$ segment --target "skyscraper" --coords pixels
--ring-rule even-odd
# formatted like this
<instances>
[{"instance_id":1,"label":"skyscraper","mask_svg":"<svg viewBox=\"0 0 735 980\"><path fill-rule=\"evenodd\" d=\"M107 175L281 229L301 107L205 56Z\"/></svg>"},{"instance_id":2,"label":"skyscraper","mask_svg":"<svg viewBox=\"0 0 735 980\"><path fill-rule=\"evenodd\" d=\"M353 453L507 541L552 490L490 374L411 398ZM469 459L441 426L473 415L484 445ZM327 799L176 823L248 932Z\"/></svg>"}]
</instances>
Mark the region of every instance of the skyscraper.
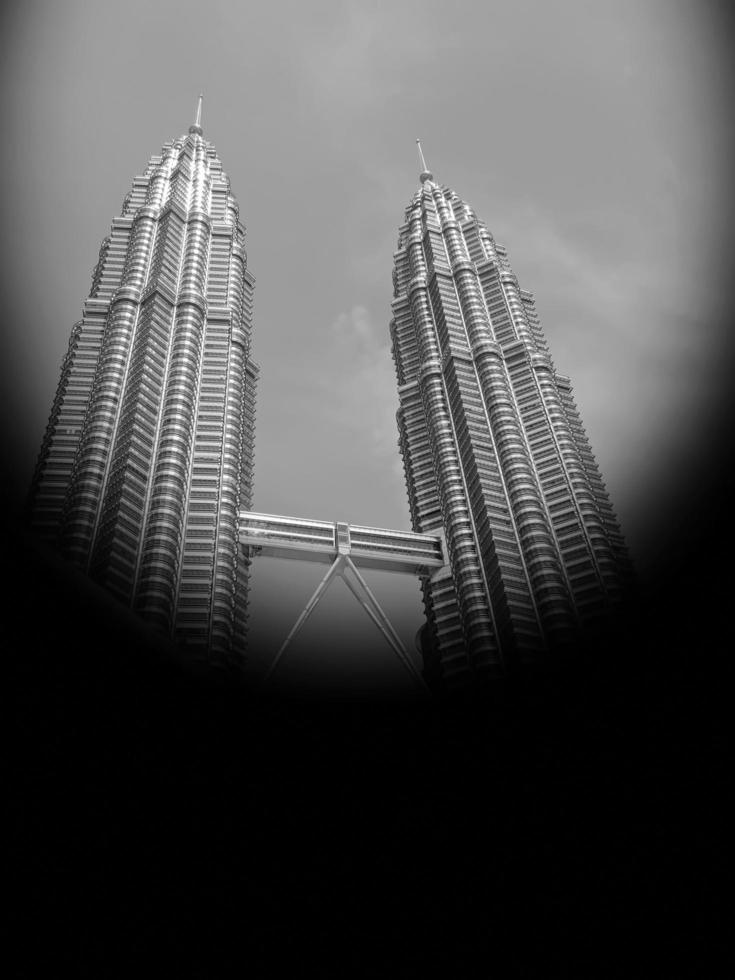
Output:
<instances>
[{"instance_id":1,"label":"skyscraper","mask_svg":"<svg viewBox=\"0 0 735 980\"><path fill-rule=\"evenodd\" d=\"M394 259L391 337L399 391L398 427L414 531L445 533L449 562L444 571L423 581L427 623L420 640L428 674L440 675L449 686L492 675L515 663L535 664L575 641L581 631L603 620L621 604L631 573L624 543L576 407L569 378L556 371L536 313L532 294L520 286L505 253L473 211L449 188L438 184L421 156L420 186L406 210Z\"/></svg>"},{"instance_id":2,"label":"skyscraper","mask_svg":"<svg viewBox=\"0 0 735 980\"><path fill-rule=\"evenodd\" d=\"M238 513L251 507L255 389L258 371L250 356L254 280L248 269L239 209L213 144L203 138L200 97L195 121L186 134L165 144L134 183L102 244L81 320L74 326L33 481L30 518L39 535L56 543L64 555L155 627L200 658L223 662L242 655L246 618L249 559L238 545Z\"/></svg>"}]
</instances>

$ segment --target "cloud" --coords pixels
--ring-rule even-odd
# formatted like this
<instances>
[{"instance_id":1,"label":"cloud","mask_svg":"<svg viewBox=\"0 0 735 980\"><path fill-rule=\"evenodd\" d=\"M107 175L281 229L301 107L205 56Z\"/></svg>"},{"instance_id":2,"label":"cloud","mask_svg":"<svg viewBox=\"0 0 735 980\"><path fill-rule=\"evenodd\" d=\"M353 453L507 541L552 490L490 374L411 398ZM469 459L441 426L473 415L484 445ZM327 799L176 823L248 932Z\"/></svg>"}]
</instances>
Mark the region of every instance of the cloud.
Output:
<instances>
[{"instance_id":1,"label":"cloud","mask_svg":"<svg viewBox=\"0 0 735 980\"><path fill-rule=\"evenodd\" d=\"M349 311L341 312L331 324L330 332L336 340L331 352L332 372L331 391L336 403L337 416L341 426L350 430L353 438L362 440L366 451L384 460L386 456L397 457L397 431L395 415L398 405L395 373L385 324L378 330L365 306L356 304Z\"/></svg>"},{"instance_id":2,"label":"cloud","mask_svg":"<svg viewBox=\"0 0 735 980\"><path fill-rule=\"evenodd\" d=\"M348 312L340 313L334 321L331 327L331 332L337 336L339 342L350 345L356 345L362 349L367 350L374 348L376 341L376 336L367 309L361 305L356 305Z\"/></svg>"},{"instance_id":3,"label":"cloud","mask_svg":"<svg viewBox=\"0 0 735 980\"><path fill-rule=\"evenodd\" d=\"M384 102L386 96L403 98L410 74L423 78L444 51L459 47L455 29L447 24L443 4L437 0L403 0L398 4L385 5L366 3L361 0L345 0L315 21L311 30L302 32L297 39L296 56L301 62L300 72L306 85L300 95L313 97L315 109L352 117Z\"/></svg>"}]
</instances>

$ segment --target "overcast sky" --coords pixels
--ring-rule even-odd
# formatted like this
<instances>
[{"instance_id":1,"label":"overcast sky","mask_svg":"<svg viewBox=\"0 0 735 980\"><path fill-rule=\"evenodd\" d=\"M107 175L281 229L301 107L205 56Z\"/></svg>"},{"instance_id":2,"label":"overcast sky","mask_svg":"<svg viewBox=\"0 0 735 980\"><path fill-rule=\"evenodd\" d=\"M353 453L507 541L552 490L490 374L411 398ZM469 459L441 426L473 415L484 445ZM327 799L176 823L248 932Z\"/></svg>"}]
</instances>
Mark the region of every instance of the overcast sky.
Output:
<instances>
[{"instance_id":1,"label":"overcast sky","mask_svg":"<svg viewBox=\"0 0 735 980\"><path fill-rule=\"evenodd\" d=\"M247 228L249 266L256 278L253 354L261 369L256 436L255 510L399 528L409 528L407 500L397 447L395 379L389 348L392 255L403 212L418 183L417 135L437 180L454 188L505 246L522 287L533 291L557 369L572 378L578 405L634 559L644 575L665 533L664 518L703 462L731 348L726 338L729 260L723 256L732 169L730 82L723 22L716 5L672 0L507 2L187 2L67 2L20 4L2 14L5 177L2 196L8 431L16 489L24 491L30 480L72 325L79 316L99 247L133 180L164 141L187 131L199 91L204 92L204 133L218 148ZM253 629L257 636L272 629L276 594L284 633L322 572L261 559L253 583ZM394 576L374 585L409 643L422 620L417 585ZM313 631L347 631L364 615L338 581L328 607L314 615Z\"/></svg>"}]
</instances>

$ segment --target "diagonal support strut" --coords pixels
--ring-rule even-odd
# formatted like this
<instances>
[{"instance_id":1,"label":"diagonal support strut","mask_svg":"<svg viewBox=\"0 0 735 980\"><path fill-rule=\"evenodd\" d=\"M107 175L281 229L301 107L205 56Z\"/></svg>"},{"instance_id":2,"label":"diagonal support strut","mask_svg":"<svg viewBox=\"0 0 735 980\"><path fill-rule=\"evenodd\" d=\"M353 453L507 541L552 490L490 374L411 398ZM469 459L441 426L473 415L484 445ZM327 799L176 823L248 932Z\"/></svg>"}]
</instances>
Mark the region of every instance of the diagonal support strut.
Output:
<instances>
[{"instance_id":1,"label":"diagonal support strut","mask_svg":"<svg viewBox=\"0 0 735 980\"><path fill-rule=\"evenodd\" d=\"M339 575L394 651L403 665L421 689L428 691L427 685L409 656L400 638L362 576L348 554L343 552L338 554L287 636L262 681L264 686L269 682L280 661L291 642L297 635L326 592L333 579ZM357 581L353 582L347 575L347 571L352 572Z\"/></svg>"},{"instance_id":2,"label":"diagonal support strut","mask_svg":"<svg viewBox=\"0 0 735 980\"><path fill-rule=\"evenodd\" d=\"M359 585L359 589L352 583L343 571L341 577L385 637L403 665L422 688L428 689L421 675L411 660L401 640L362 576L348 554L346 558L346 566L355 576Z\"/></svg>"},{"instance_id":3,"label":"diagonal support strut","mask_svg":"<svg viewBox=\"0 0 735 980\"><path fill-rule=\"evenodd\" d=\"M267 684L291 641L299 632L325 593L331 581L340 570L345 560L344 554L338 554L334 561L321 581L283 643L269 669L263 679L262 684Z\"/></svg>"}]
</instances>

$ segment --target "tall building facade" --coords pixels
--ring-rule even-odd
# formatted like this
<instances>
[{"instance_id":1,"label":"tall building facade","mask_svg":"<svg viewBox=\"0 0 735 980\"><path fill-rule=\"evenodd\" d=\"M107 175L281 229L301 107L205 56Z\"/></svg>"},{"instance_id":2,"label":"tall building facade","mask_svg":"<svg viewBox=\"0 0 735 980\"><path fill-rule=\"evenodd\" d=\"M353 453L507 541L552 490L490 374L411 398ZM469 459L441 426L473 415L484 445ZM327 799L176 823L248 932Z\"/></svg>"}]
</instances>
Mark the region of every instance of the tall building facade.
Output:
<instances>
[{"instance_id":1,"label":"tall building facade","mask_svg":"<svg viewBox=\"0 0 735 980\"><path fill-rule=\"evenodd\" d=\"M255 395L258 370L250 354L254 279L248 269L239 209L214 146L203 137L200 96L196 119L186 134L165 144L134 183L102 244L81 320L74 326L33 480L30 519L38 534L56 544L64 555L158 630L203 659L225 662L242 655L246 626L249 558L238 545L238 512L251 507Z\"/></svg>"},{"instance_id":2,"label":"tall building facade","mask_svg":"<svg viewBox=\"0 0 735 980\"><path fill-rule=\"evenodd\" d=\"M449 188L437 183L422 158L421 184L405 212L394 260L391 336L399 393L398 428L414 531L444 533L449 561L444 571L423 581L427 623L420 636L427 676L440 676L449 687L492 676L513 664L543 663L552 649L563 649L618 608L630 586L631 573L624 543L576 407L569 378L556 371L536 313L532 294L520 286L505 253L470 207Z\"/></svg>"}]
</instances>

